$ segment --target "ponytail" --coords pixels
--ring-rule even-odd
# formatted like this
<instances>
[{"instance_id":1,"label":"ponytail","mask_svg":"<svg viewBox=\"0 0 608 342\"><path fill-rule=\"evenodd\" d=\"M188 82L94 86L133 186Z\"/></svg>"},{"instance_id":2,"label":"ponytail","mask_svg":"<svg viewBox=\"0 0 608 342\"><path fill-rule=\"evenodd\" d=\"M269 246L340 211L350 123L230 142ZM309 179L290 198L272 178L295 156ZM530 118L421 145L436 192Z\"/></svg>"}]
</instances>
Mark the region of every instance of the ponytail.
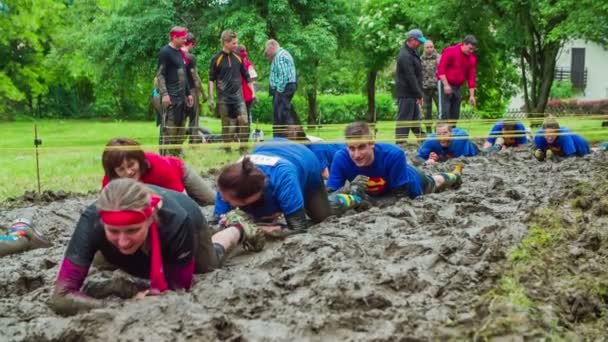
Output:
<instances>
[{"instance_id":1,"label":"ponytail","mask_svg":"<svg viewBox=\"0 0 608 342\"><path fill-rule=\"evenodd\" d=\"M234 196L240 199L245 199L262 191L266 183L266 177L255 165L250 159L249 157L244 157L242 161L225 166L220 173L217 179L218 189L223 192L229 192Z\"/></svg>"}]
</instances>

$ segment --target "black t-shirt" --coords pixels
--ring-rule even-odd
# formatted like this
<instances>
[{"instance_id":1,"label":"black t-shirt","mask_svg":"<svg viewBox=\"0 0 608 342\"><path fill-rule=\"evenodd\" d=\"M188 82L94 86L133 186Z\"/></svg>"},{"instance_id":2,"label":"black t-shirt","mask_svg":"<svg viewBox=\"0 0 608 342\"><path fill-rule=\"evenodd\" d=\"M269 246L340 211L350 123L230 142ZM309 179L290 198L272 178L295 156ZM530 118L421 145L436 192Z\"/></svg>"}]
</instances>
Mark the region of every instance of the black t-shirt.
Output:
<instances>
[{"instance_id":1,"label":"black t-shirt","mask_svg":"<svg viewBox=\"0 0 608 342\"><path fill-rule=\"evenodd\" d=\"M206 222L197 204L185 194L155 186L147 185L162 198L162 206L158 213L159 220L158 225L159 238L161 243L161 252L164 266L183 266L192 261L198 246L197 236L199 230L203 228ZM104 228L93 202L82 214L69 243L65 257L73 263L80 266L89 267L96 252L100 251L109 263L134 276L144 278L149 278L150 254L141 250L144 249L149 250L149 239L145 243L146 248L142 248L132 255L124 255L106 239Z\"/></svg>"},{"instance_id":2,"label":"black t-shirt","mask_svg":"<svg viewBox=\"0 0 608 342\"><path fill-rule=\"evenodd\" d=\"M179 50L174 48L169 45L166 45L161 49L159 59L160 74L164 79L167 93L175 100L183 100L188 92L188 77L185 62L181 53ZM161 93L164 91L161 88Z\"/></svg>"},{"instance_id":3,"label":"black t-shirt","mask_svg":"<svg viewBox=\"0 0 608 342\"><path fill-rule=\"evenodd\" d=\"M250 77L248 72L245 68L242 58L233 52L229 53L221 51L211 59L209 75L209 81L216 82L217 92L217 103L234 104L244 102L242 90L242 84L241 75L245 78L248 84L250 81Z\"/></svg>"}]
</instances>

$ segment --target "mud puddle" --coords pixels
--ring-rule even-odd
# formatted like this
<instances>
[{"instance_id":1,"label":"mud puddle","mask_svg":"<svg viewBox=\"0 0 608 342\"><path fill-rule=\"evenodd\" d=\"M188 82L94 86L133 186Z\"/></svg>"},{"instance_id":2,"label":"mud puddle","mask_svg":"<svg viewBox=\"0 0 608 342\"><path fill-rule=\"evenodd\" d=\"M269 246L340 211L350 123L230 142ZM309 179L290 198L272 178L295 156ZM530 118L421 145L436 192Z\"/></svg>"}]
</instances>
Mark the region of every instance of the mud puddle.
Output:
<instances>
[{"instance_id":1,"label":"mud puddle","mask_svg":"<svg viewBox=\"0 0 608 342\"><path fill-rule=\"evenodd\" d=\"M56 245L46 250L36 250L4 258L0 272L0 325L2 340L19 341L135 340L152 341L249 340L253 341L320 340L424 340L449 337L462 338L462 330L443 329L476 320L470 309L473 301L496 283L501 265L509 248L521 240L527 232L526 219L537 208L548 205L553 197L564 194L575 182L589 180L596 174L605 173L606 156L598 154L557 163L539 163L527 152L505 152L495 156L464 159L464 184L460 190L430 195L417 200L384 200L380 208L332 219L312 228L310 234L292 236L284 241L272 242L261 254L238 254L228 261L224 269L197 277L192 291L126 301L108 297L108 307L71 317L59 317L46 306L63 253L79 214L94 197L70 198L32 207L36 224L52 238ZM2 210L0 222L7 224L23 208ZM430 172L449 171L455 163L449 163L425 168ZM116 276L111 273L92 270L91 280Z\"/></svg>"}]
</instances>

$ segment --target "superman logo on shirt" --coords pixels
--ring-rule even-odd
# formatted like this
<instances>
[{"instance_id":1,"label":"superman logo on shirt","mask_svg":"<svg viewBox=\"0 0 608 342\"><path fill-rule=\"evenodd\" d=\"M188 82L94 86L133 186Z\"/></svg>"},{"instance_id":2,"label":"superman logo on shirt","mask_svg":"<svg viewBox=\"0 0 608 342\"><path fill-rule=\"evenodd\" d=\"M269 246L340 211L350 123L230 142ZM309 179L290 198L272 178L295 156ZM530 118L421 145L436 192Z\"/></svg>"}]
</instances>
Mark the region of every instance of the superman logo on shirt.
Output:
<instances>
[{"instance_id":1,"label":"superman logo on shirt","mask_svg":"<svg viewBox=\"0 0 608 342\"><path fill-rule=\"evenodd\" d=\"M387 183L385 179L381 177L370 177L368 181L368 184L367 193L371 195L378 195L383 193L386 187Z\"/></svg>"}]
</instances>

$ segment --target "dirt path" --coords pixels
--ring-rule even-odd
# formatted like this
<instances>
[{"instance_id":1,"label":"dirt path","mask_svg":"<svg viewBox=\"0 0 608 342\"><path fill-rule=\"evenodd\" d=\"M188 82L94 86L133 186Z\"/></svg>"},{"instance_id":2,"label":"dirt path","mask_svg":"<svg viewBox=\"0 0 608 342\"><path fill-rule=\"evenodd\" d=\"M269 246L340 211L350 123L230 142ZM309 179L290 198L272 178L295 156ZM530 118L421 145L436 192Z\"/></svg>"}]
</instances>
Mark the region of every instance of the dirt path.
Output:
<instances>
[{"instance_id":1,"label":"dirt path","mask_svg":"<svg viewBox=\"0 0 608 342\"><path fill-rule=\"evenodd\" d=\"M263 252L253 255L238 255L230 260L224 269L197 278L191 293L173 293L140 301L108 298L108 307L72 317L58 317L46 305L64 250L79 214L93 198L68 199L33 208L37 225L48 232L56 245L48 250L37 250L5 258L0 269L0 339L41 341L111 340L266 340L270 341L301 340L394 340L410 338L431 339L453 334L448 327L473 319L469 306L475 297L491 287L496 280L497 266L507 251L526 234L526 217L536 208L547 204L551 197L561 193L578 180L589 180L593 175L606 172L606 155L595 154L558 163L537 163L528 152L510 152L495 156L464 159L464 184L460 190L430 195L418 200L387 201L379 208L330 220L313 228L310 234L293 236L282 242L271 243ZM0 222L6 223L23 209L11 209L0 212ZM435 171L448 171L453 163L426 168ZM91 278L104 279L113 274L98 272Z\"/></svg>"}]
</instances>

